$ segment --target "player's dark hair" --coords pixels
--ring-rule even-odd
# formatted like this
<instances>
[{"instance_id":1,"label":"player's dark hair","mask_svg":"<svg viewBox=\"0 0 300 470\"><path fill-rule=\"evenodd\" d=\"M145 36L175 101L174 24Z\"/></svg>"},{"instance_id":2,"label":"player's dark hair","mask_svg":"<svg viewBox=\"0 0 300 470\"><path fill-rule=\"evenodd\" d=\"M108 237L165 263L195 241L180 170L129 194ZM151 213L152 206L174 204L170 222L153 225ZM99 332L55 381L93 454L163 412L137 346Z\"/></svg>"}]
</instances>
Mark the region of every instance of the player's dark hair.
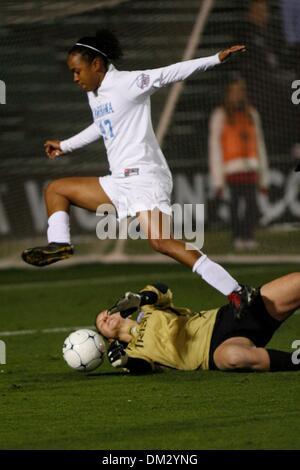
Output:
<instances>
[{"instance_id":1,"label":"player's dark hair","mask_svg":"<svg viewBox=\"0 0 300 470\"><path fill-rule=\"evenodd\" d=\"M111 31L106 29L102 29L97 31L95 36L89 36L80 38L72 48L68 52L69 56L71 54L79 53L86 61L91 62L97 57L101 57L106 66L108 62L119 60L123 56L123 52L119 41L115 34Z\"/></svg>"}]
</instances>

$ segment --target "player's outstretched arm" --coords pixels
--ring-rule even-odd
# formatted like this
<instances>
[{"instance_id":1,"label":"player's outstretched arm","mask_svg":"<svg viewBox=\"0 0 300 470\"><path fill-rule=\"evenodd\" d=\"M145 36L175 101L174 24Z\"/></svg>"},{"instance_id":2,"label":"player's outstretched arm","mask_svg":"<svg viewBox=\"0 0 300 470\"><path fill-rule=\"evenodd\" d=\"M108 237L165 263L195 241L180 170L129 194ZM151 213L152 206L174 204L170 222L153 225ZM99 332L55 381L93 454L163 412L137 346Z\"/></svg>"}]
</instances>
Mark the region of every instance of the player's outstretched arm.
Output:
<instances>
[{"instance_id":1,"label":"player's outstretched arm","mask_svg":"<svg viewBox=\"0 0 300 470\"><path fill-rule=\"evenodd\" d=\"M183 61L160 68L141 71L129 72L122 83L127 89L127 96L131 99L136 99L148 96L152 94L157 90L163 87L176 82L181 81L186 79L196 72L204 72L220 64L225 61L233 55L247 51L245 45L235 45L208 57L199 58Z\"/></svg>"},{"instance_id":2,"label":"player's outstretched arm","mask_svg":"<svg viewBox=\"0 0 300 470\"><path fill-rule=\"evenodd\" d=\"M220 52L219 53L219 58L221 62L223 62L227 60L232 56L237 54L246 52L246 46L244 45L234 45Z\"/></svg>"}]
</instances>

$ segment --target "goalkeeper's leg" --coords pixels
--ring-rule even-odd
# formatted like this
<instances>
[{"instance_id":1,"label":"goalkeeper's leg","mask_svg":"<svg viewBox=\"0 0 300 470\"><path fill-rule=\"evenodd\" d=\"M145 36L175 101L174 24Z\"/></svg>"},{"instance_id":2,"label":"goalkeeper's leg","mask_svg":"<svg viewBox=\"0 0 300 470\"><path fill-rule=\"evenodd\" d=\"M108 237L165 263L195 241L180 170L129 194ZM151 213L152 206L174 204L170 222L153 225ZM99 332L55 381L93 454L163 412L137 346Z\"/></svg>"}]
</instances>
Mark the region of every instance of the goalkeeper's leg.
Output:
<instances>
[{"instance_id":1,"label":"goalkeeper's leg","mask_svg":"<svg viewBox=\"0 0 300 470\"><path fill-rule=\"evenodd\" d=\"M245 337L234 337L228 339L218 346L214 352L213 359L217 369L224 371L247 370L266 371L270 370L270 361L266 349L262 348L256 348L253 342L249 339Z\"/></svg>"},{"instance_id":2,"label":"goalkeeper's leg","mask_svg":"<svg viewBox=\"0 0 300 470\"><path fill-rule=\"evenodd\" d=\"M256 347L248 338L236 337L238 338L231 338L226 341L217 348L214 353L214 363L219 370L228 371L244 371L248 370L264 372L268 371L272 372L289 371L300 371L300 364L298 359L294 357L295 353L288 352L260 347Z\"/></svg>"}]
</instances>

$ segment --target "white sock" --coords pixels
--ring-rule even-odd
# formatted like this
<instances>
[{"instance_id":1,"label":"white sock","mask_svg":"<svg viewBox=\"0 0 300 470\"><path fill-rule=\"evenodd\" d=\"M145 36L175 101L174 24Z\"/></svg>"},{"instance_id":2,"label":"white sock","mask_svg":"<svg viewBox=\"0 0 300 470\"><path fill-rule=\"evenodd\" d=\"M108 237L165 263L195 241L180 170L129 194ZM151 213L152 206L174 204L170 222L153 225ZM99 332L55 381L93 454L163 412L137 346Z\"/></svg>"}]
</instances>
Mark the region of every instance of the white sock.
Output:
<instances>
[{"instance_id":1,"label":"white sock","mask_svg":"<svg viewBox=\"0 0 300 470\"><path fill-rule=\"evenodd\" d=\"M48 229L47 231L48 243L54 242L61 243L70 243L70 235L69 218L69 214L64 211L57 211L50 216L48 220Z\"/></svg>"},{"instance_id":2,"label":"white sock","mask_svg":"<svg viewBox=\"0 0 300 470\"><path fill-rule=\"evenodd\" d=\"M240 290L240 287L237 281L222 267L218 264L210 260L207 256L203 254L200 258L198 258L193 267L192 270L202 277L203 280L223 294L227 296L234 291Z\"/></svg>"}]
</instances>

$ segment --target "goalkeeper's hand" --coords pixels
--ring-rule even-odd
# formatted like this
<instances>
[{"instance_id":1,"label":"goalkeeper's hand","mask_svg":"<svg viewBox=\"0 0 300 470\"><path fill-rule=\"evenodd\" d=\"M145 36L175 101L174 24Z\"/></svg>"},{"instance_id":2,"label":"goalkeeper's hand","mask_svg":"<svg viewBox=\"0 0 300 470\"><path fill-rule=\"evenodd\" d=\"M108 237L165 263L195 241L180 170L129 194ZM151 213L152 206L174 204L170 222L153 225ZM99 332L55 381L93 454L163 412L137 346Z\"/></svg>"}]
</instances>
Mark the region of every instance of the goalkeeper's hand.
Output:
<instances>
[{"instance_id":1,"label":"goalkeeper's hand","mask_svg":"<svg viewBox=\"0 0 300 470\"><path fill-rule=\"evenodd\" d=\"M110 363L113 367L119 368L126 367L126 365L128 361L128 356L122 344L120 344L118 340L115 340L109 347L107 355Z\"/></svg>"},{"instance_id":2,"label":"goalkeeper's hand","mask_svg":"<svg viewBox=\"0 0 300 470\"><path fill-rule=\"evenodd\" d=\"M109 315L114 314L112 313L120 312L121 316L124 318L128 317L130 315L135 312L140 307L141 303L141 295L131 292L126 292L125 296L119 299L115 305L111 308L108 310Z\"/></svg>"}]
</instances>

